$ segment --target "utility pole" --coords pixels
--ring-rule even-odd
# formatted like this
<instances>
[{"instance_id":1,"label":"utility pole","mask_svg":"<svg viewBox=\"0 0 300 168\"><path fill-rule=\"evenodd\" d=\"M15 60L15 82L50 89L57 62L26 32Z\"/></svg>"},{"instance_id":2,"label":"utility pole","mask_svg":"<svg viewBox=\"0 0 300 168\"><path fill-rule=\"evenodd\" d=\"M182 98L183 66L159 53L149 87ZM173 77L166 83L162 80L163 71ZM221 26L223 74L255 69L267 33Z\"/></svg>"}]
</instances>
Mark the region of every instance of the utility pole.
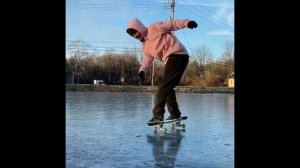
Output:
<instances>
[{"instance_id":1,"label":"utility pole","mask_svg":"<svg viewBox=\"0 0 300 168\"><path fill-rule=\"evenodd\" d=\"M171 21L175 20L174 19L174 15L175 5L175 0L172 0L171 5L171 15L172 13L171 17Z\"/></svg>"},{"instance_id":2,"label":"utility pole","mask_svg":"<svg viewBox=\"0 0 300 168\"><path fill-rule=\"evenodd\" d=\"M173 23L174 17L175 4L175 0L172 0L171 3L171 15L170 19ZM152 74L151 85L154 86L154 74L155 64L155 60L153 60Z\"/></svg>"},{"instance_id":3,"label":"utility pole","mask_svg":"<svg viewBox=\"0 0 300 168\"><path fill-rule=\"evenodd\" d=\"M152 71L152 76L151 85L154 86L154 72L155 64L155 60L154 59L152 65L153 63Z\"/></svg>"},{"instance_id":4,"label":"utility pole","mask_svg":"<svg viewBox=\"0 0 300 168\"><path fill-rule=\"evenodd\" d=\"M165 6L163 6L167 9L171 9L171 16L167 18L169 19L167 20L173 21L174 19L175 4L175 0L167 0L169 1L165 2Z\"/></svg>"}]
</instances>

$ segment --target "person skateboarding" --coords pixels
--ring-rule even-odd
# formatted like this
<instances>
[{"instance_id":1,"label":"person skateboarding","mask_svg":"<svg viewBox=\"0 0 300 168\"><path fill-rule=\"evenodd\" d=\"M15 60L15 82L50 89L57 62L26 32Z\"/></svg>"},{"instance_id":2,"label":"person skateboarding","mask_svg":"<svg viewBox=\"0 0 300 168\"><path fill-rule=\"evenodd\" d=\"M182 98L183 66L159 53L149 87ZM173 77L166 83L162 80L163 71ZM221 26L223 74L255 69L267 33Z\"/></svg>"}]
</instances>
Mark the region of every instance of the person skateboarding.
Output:
<instances>
[{"instance_id":1,"label":"person skateboarding","mask_svg":"<svg viewBox=\"0 0 300 168\"><path fill-rule=\"evenodd\" d=\"M143 50L143 56L141 65L139 71L139 80L143 82L149 71L154 59L157 59L165 64L163 75L161 80L158 85L155 97L155 104L152 111L154 117L149 120L149 123L161 123L164 119L165 107L166 103L170 115L165 121L171 120L178 119L181 117L181 112L178 105L176 98L176 94L174 88L178 85L185 70L187 66L189 61L189 57L187 49L183 45L172 32L180 29L187 28L193 29L198 27L197 23L195 21L186 19L180 20L176 20L164 22L157 22L153 23L147 27L139 20L137 18L133 18L133 19L129 21L128 26L126 32L131 36L141 41Z\"/></svg>"}]
</instances>

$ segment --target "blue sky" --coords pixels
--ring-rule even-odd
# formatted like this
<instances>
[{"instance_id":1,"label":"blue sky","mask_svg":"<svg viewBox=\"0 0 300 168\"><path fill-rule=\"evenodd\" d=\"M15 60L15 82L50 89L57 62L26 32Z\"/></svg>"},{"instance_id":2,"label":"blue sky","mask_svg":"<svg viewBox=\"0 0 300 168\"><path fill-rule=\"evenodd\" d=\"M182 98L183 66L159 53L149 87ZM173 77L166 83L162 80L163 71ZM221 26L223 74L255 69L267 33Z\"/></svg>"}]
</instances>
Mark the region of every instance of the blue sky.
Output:
<instances>
[{"instance_id":1,"label":"blue sky","mask_svg":"<svg viewBox=\"0 0 300 168\"><path fill-rule=\"evenodd\" d=\"M116 51L121 51L125 48L131 49L137 47L141 47L141 43L137 40L129 36L126 32L127 25L130 20L135 17L139 19L146 27L154 22L161 21L166 21L171 17L170 0L82 0L66 0L66 45L73 40L82 40L89 44L92 48L98 48L100 55L107 50L112 48ZM214 58L219 58L224 51L225 41L234 41L234 0L175 0L175 6L174 19L186 19L195 20L198 24L198 29L180 29L174 33L190 52L202 46L208 47L212 52ZM68 58L68 51L66 48L66 54Z\"/></svg>"}]
</instances>

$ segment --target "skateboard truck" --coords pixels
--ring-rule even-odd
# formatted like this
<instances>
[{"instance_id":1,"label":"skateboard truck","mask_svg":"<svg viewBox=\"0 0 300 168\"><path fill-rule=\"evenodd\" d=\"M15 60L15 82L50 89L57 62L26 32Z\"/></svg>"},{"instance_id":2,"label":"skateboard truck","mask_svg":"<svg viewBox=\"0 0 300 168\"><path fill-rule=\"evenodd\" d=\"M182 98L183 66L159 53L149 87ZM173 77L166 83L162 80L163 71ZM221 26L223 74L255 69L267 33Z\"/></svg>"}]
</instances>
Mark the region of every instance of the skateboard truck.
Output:
<instances>
[{"instance_id":1,"label":"skateboard truck","mask_svg":"<svg viewBox=\"0 0 300 168\"><path fill-rule=\"evenodd\" d=\"M164 126L162 125L157 125L154 127L154 131L157 132L167 132L167 129L162 127Z\"/></svg>"},{"instance_id":2,"label":"skateboard truck","mask_svg":"<svg viewBox=\"0 0 300 168\"><path fill-rule=\"evenodd\" d=\"M175 129L175 127L181 127L181 128L185 129L186 124L185 126L185 124L181 124L180 121L178 121L173 123L172 124L172 129Z\"/></svg>"}]
</instances>

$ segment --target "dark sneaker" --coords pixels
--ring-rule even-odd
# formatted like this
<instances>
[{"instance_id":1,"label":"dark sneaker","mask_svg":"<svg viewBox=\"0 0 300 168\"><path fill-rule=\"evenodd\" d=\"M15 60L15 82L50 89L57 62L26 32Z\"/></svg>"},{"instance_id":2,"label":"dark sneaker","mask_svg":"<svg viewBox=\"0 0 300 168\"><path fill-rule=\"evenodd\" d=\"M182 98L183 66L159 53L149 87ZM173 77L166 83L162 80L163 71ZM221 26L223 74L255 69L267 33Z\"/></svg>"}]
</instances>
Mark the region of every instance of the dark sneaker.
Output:
<instances>
[{"instance_id":1,"label":"dark sneaker","mask_svg":"<svg viewBox=\"0 0 300 168\"><path fill-rule=\"evenodd\" d=\"M165 120L168 121L173 121L174 119L174 121L181 118L180 116L175 116L171 115Z\"/></svg>"},{"instance_id":2,"label":"dark sneaker","mask_svg":"<svg viewBox=\"0 0 300 168\"><path fill-rule=\"evenodd\" d=\"M163 119L160 119L156 117L152 117L154 118L150 119L148 123L152 123L150 124L157 123L162 123L163 121Z\"/></svg>"}]
</instances>

